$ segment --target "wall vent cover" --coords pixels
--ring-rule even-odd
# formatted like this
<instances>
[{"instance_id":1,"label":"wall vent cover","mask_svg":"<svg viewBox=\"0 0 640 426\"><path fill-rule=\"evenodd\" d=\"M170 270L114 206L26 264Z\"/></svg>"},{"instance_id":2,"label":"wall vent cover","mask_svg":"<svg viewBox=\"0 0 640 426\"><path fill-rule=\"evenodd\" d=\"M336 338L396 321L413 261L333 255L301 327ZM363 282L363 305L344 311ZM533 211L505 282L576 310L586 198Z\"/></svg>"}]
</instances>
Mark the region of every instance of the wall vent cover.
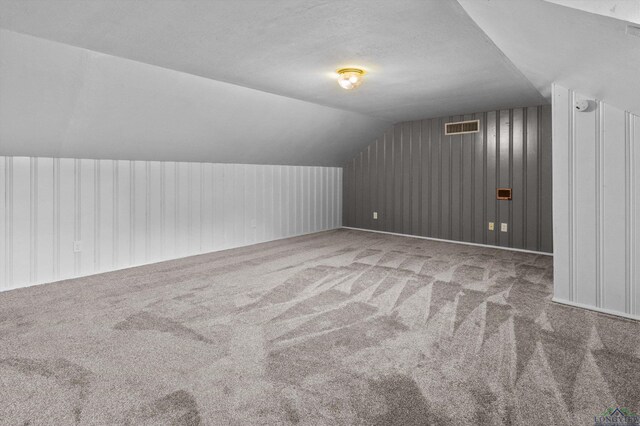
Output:
<instances>
[{"instance_id":1,"label":"wall vent cover","mask_svg":"<svg viewBox=\"0 0 640 426\"><path fill-rule=\"evenodd\" d=\"M496 192L497 200L512 200L512 189L510 188L497 188Z\"/></svg>"},{"instance_id":2,"label":"wall vent cover","mask_svg":"<svg viewBox=\"0 0 640 426\"><path fill-rule=\"evenodd\" d=\"M445 135L455 135L462 134L475 133L479 132L479 120L472 120L468 121L448 123L445 123Z\"/></svg>"}]
</instances>

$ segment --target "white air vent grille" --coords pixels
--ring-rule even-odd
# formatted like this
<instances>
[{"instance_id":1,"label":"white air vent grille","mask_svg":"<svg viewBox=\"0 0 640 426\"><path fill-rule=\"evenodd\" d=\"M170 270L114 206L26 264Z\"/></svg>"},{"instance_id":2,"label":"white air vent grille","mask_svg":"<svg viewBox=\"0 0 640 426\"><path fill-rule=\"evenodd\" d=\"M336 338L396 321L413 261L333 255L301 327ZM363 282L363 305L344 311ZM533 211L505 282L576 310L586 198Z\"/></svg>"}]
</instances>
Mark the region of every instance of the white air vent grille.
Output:
<instances>
[{"instance_id":1,"label":"white air vent grille","mask_svg":"<svg viewBox=\"0 0 640 426\"><path fill-rule=\"evenodd\" d=\"M472 120L468 121L449 123L445 123L445 135L453 135L473 133L479 132L479 120Z\"/></svg>"}]
</instances>

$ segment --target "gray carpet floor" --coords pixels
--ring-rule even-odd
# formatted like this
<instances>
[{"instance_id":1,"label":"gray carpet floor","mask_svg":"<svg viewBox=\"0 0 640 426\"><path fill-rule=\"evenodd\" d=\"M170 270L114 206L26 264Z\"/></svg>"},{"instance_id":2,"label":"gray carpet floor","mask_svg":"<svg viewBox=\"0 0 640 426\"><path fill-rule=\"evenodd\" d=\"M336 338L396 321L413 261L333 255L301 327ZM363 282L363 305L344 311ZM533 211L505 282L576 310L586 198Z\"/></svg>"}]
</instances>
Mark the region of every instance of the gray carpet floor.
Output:
<instances>
[{"instance_id":1,"label":"gray carpet floor","mask_svg":"<svg viewBox=\"0 0 640 426\"><path fill-rule=\"evenodd\" d=\"M637 412L640 399L640 323L552 303L552 257L350 230L337 230L51 284L0 293L0 423L8 425L274 425L293 424L316 425L550 425L593 424L593 416L618 405Z\"/></svg>"}]
</instances>

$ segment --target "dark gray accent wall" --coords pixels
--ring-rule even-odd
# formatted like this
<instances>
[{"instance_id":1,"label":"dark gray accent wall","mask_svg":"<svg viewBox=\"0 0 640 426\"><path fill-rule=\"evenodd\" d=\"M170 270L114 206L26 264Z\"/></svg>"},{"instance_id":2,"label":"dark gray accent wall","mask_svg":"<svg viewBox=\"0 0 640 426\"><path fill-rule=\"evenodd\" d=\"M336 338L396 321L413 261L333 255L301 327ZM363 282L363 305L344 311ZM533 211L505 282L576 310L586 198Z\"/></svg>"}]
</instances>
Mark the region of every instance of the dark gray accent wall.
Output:
<instances>
[{"instance_id":1,"label":"dark gray accent wall","mask_svg":"<svg viewBox=\"0 0 640 426\"><path fill-rule=\"evenodd\" d=\"M343 182L343 225L352 227L548 252L552 252L551 106L519 108L399 123L362 151L345 166ZM472 119L480 120L480 133L451 136L444 136L444 123ZM497 187L513 187L513 201L496 201ZM508 223L508 232L500 232L500 223ZM495 222L495 231L489 231L488 222ZM378 220L373 220L373 212L378 212Z\"/></svg>"}]
</instances>

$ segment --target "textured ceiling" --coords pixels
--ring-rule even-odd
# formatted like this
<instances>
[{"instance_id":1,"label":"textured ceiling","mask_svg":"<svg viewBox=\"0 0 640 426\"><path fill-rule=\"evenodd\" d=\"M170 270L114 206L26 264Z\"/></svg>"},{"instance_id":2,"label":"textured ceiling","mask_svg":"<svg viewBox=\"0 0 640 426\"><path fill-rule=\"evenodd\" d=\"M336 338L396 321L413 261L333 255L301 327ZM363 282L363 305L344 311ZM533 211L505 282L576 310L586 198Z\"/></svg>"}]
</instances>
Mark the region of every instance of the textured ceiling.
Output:
<instances>
[{"instance_id":1,"label":"textured ceiling","mask_svg":"<svg viewBox=\"0 0 640 426\"><path fill-rule=\"evenodd\" d=\"M276 94L369 115L392 122L507 107L539 104L545 102L538 92L474 23L455 0L319 0L169 1L147 0L0 0L0 27L71 45ZM358 91L346 92L338 87L332 74L335 69L348 65L364 66L369 72L365 83Z\"/></svg>"},{"instance_id":2,"label":"textured ceiling","mask_svg":"<svg viewBox=\"0 0 640 426\"><path fill-rule=\"evenodd\" d=\"M556 0L545 0L545 1L588 12L636 23L640 23L640 0Z\"/></svg>"},{"instance_id":3,"label":"textured ceiling","mask_svg":"<svg viewBox=\"0 0 640 426\"><path fill-rule=\"evenodd\" d=\"M107 158L158 159L312 165L340 165L393 122L478 111L547 103L553 82L640 114L640 80L636 79L640 63L640 38L627 34L627 20L636 20L638 2L571 0L350 0L246 0L242 1L154 0L0 0L0 155L59 155ZM364 86L352 92L340 90L332 71L347 66L361 66L369 71Z\"/></svg>"},{"instance_id":4,"label":"textured ceiling","mask_svg":"<svg viewBox=\"0 0 640 426\"><path fill-rule=\"evenodd\" d=\"M627 22L599 14L606 13L621 18L627 14L630 19L635 19L634 7L623 8L615 5L629 6L638 5L637 1L627 2L606 0L597 8L594 2L568 0L549 2L538 0L496 0L492 1L458 0L467 12L514 64L546 97L550 97L551 83L556 83L640 115L640 81L637 77L640 66L640 37L627 34ZM553 4L557 2L578 7L588 7L593 13ZM603 4L611 5L615 12L600 9Z\"/></svg>"},{"instance_id":5,"label":"textured ceiling","mask_svg":"<svg viewBox=\"0 0 640 426\"><path fill-rule=\"evenodd\" d=\"M330 166L340 166L388 127L389 123L366 116L212 80L5 30L0 31L0 155L138 160L153 160Z\"/></svg>"}]
</instances>

